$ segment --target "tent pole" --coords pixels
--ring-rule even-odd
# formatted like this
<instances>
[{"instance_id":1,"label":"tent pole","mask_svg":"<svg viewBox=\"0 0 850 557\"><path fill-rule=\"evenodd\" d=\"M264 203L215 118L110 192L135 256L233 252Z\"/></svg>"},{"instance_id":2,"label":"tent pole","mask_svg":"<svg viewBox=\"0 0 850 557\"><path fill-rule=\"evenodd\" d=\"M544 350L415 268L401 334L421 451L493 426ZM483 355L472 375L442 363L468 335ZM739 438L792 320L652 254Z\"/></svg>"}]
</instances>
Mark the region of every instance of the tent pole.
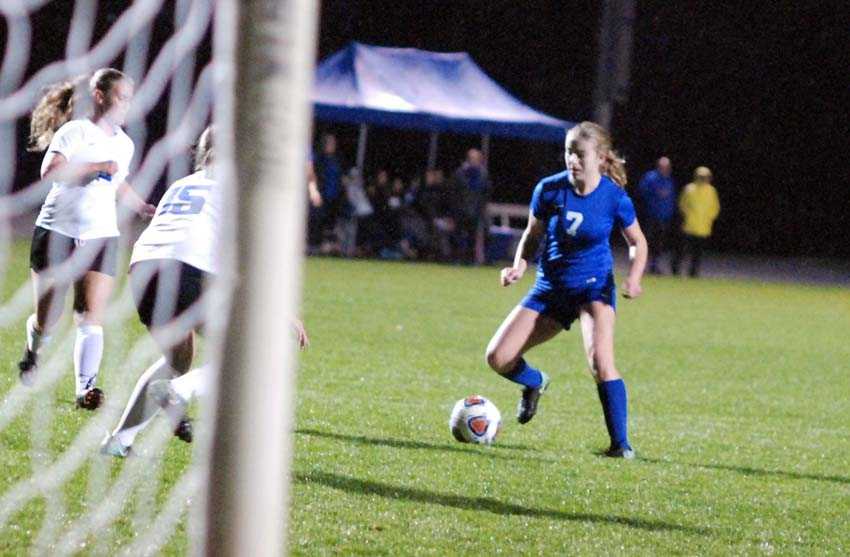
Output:
<instances>
[{"instance_id":1,"label":"tent pole","mask_svg":"<svg viewBox=\"0 0 850 557\"><path fill-rule=\"evenodd\" d=\"M431 132L430 137L428 157L427 164L427 169L432 170L436 167L438 144L438 132Z\"/></svg>"},{"instance_id":2,"label":"tent pole","mask_svg":"<svg viewBox=\"0 0 850 557\"><path fill-rule=\"evenodd\" d=\"M364 123L360 124L356 162L356 166L362 177L363 171L365 159L367 138L368 134L368 125Z\"/></svg>"},{"instance_id":3,"label":"tent pole","mask_svg":"<svg viewBox=\"0 0 850 557\"><path fill-rule=\"evenodd\" d=\"M490 134L482 134L481 148L484 160L485 169L489 170L490 143Z\"/></svg>"},{"instance_id":4,"label":"tent pole","mask_svg":"<svg viewBox=\"0 0 850 557\"><path fill-rule=\"evenodd\" d=\"M477 229L475 236L475 247L474 251L475 257L475 261L478 265L485 263L485 246L489 228L489 218L484 219L485 226ZM482 134L481 139L481 150L483 157L483 162L486 174L489 174L490 142L490 134Z\"/></svg>"}]
</instances>

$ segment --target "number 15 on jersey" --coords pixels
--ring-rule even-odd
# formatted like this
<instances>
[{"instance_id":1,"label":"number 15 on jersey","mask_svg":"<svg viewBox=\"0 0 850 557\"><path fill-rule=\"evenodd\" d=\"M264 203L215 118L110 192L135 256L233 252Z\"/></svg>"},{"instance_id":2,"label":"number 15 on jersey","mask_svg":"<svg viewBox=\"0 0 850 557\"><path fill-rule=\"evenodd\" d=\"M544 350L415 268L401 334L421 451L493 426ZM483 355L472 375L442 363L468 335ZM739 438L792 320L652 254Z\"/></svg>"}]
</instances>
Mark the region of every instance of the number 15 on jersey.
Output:
<instances>
[{"instance_id":1,"label":"number 15 on jersey","mask_svg":"<svg viewBox=\"0 0 850 557\"><path fill-rule=\"evenodd\" d=\"M206 196L212 187L208 185L186 185L174 189L168 192L160 210L158 214L190 215L199 214L202 210L206 202Z\"/></svg>"}]
</instances>

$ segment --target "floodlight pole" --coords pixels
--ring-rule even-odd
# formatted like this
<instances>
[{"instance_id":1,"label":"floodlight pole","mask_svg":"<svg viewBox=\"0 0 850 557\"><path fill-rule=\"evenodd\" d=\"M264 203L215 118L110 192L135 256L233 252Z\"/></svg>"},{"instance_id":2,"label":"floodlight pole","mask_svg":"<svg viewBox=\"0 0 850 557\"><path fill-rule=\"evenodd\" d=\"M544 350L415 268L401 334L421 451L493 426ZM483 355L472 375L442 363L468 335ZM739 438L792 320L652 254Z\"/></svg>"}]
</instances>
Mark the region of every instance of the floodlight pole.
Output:
<instances>
[{"instance_id":1,"label":"floodlight pole","mask_svg":"<svg viewBox=\"0 0 850 557\"><path fill-rule=\"evenodd\" d=\"M185 57L176 65L174 77L169 84L170 90L167 120L168 118L167 129L175 129L186 111L191 95L193 84L192 76L195 68L195 58L194 53ZM167 183L171 183L188 174L191 167L191 162L188 154L182 154L172 158L169 162ZM186 0L178 0L175 6L175 16L174 25L178 30L185 24L190 8L190 2Z\"/></svg>"},{"instance_id":2,"label":"floodlight pole","mask_svg":"<svg viewBox=\"0 0 850 557\"><path fill-rule=\"evenodd\" d=\"M624 103L627 99L630 82L630 67L633 38L633 28L635 17L635 0L604 0L598 42L599 46L596 81L593 97L595 121L610 131L616 103Z\"/></svg>"}]
</instances>

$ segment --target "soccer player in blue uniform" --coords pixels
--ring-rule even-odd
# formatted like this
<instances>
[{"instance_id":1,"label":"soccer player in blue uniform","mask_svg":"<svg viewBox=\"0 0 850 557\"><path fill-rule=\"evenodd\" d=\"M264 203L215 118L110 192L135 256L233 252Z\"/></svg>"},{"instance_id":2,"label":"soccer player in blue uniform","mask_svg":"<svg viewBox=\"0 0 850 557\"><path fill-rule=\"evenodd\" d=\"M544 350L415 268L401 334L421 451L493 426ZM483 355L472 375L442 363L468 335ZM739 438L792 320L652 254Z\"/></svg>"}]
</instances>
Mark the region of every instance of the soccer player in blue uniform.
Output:
<instances>
[{"instance_id":1,"label":"soccer player in blue uniform","mask_svg":"<svg viewBox=\"0 0 850 557\"><path fill-rule=\"evenodd\" d=\"M626 184L624 162L612 148L611 138L605 129L591 122L583 122L567 132L565 143L566 171L544 179L534 188L528 224L519 243L513 265L501 270L501 284L506 287L521 279L541 239L544 245L538 263L536 282L521 303L509 314L491 339L486 352L487 362L496 372L524 387L517 414L518 421L523 424L531 420L537 411L539 397L549 385L549 376L527 363L523 356L529 349L550 339L579 319L588 363L595 379L611 443L605 455L632 459L635 455L627 436L627 399L625 383L614 365L614 334L616 299L612 253L608 239L614 226L622 231L632 254L628 275L623 286L623 297L634 298L641 294L641 280L647 260L647 243L635 216L633 203L622 187Z\"/></svg>"}]
</instances>

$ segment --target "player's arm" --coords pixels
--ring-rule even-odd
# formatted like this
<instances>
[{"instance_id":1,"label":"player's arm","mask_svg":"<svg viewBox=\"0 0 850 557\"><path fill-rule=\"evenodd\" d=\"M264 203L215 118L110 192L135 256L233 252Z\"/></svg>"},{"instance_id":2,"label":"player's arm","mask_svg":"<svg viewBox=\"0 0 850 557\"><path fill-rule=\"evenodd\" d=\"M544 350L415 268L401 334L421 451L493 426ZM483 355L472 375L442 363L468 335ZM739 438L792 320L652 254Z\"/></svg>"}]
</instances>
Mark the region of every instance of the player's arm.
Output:
<instances>
[{"instance_id":1,"label":"player's arm","mask_svg":"<svg viewBox=\"0 0 850 557\"><path fill-rule=\"evenodd\" d=\"M154 216L156 211L156 206L148 203L137 194L130 184L125 181L119 185L117 191L118 197L122 204L139 215L144 218L149 218Z\"/></svg>"},{"instance_id":2,"label":"player's arm","mask_svg":"<svg viewBox=\"0 0 850 557\"><path fill-rule=\"evenodd\" d=\"M502 269L501 274L501 282L502 286L508 286L521 279L528 265L528 261L533 257L537 250L541 238L544 232L544 223L535 217L531 210L529 214L528 224L520 239L514 259L513 266Z\"/></svg>"},{"instance_id":3,"label":"player's arm","mask_svg":"<svg viewBox=\"0 0 850 557\"><path fill-rule=\"evenodd\" d=\"M69 162L67 158L62 154L56 151L47 153L48 161L42 173L42 179L49 182L53 181L75 183L88 183L102 173L110 176L118 172L118 164L114 161L106 161L94 163L81 163Z\"/></svg>"},{"instance_id":4,"label":"player's arm","mask_svg":"<svg viewBox=\"0 0 850 557\"><path fill-rule=\"evenodd\" d=\"M623 289L623 296L627 298L635 298L642 293L641 281L646 265L648 254L648 244L636 218L631 225L622 229L622 233L629 246L630 262L627 277Z\"/></svg>"}]
</instances>

